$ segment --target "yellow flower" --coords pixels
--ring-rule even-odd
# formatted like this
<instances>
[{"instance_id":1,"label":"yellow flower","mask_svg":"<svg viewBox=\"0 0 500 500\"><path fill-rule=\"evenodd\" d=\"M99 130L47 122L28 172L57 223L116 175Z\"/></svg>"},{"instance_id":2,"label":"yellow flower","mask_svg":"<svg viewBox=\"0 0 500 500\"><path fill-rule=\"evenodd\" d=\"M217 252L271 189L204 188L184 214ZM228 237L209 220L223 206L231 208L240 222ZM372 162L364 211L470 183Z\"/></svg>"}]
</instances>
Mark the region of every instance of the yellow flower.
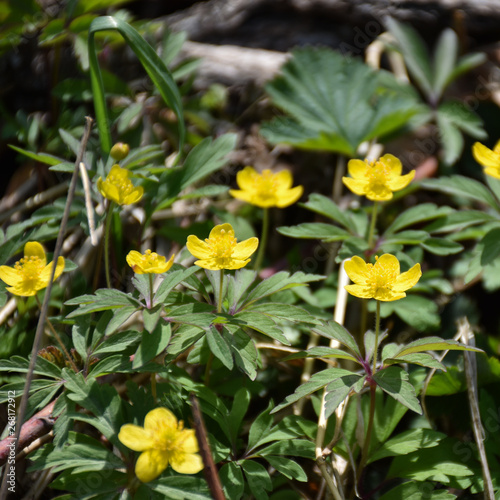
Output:
<instances>
[{"instance_id":1,"label":"yellow flower","mask_svg":"<svg viewBox=\"0 0 500 500\"><path fill-rule=\"evenodd\" d=\"M136 475L140 481L145 482L151 481L158 477L170 464L175 471L182 474L195 474L203 469L203 463L201 458L197 453L199 449L194 429L184 429L182 420L178 422L175 416L168 409L161 407L151 411L145 416L144 428L131 424L126 424L121 427L118 437L123 444L134 451L142 452L137 461L135 469Z\"/></svg>"},{"instance_id":2,"label":"yellow flower","mask_svg":"<svg viewBox=\"0 0 500 500\"><path fill-rule=\"evenodd\" d=\"M210 233L209 237L203 241L194 235L188 236L187 243L187 248L191 254L201 260L195 261L195 264L203 268L211 270L234 269L239 269L245 266L250 260L250 256L254 253L258 246L258 238L253 237L238 243L234 235L234 230L230 224L227 223L215 226Z\"/></svg>"},{"instance_id":3,"label":"yellow flower","mask_svg":"<svg viewBox=\"0 0 500 500\"><path fill-rule=\"evenodd\" d=\"M482 144L478 142L474 143L472 151L473 155L477 162L481 164L485 168L484 173L500 180L500 139L496 144L492 150L488 148Z\"/></svg>"},{"instance_id":4,"label":"yellow flower","mask_svg":"<svg viewBox=\"0 0 500 500\"><path fill-rule=\"evenodd\" d=\"M24 249L24 257L15 263L14 267L4 266L0 266L0 279L9 285L7 290L15 295L22 296L34 296L38 291L47 287L49 283L52 267L52 263L47 264L45 252L42 245L37 242L26 242ZM65 264L64 258L60 256L57 261L54 280L58 278L64 270Z\"/></svg>"},{"instance_id":5,"label":"yellow flower","mask_svg":"<svg viewBox=\"0 0 500 500\"><path fill-rule=\"evenodd\" d=\"M406 272L400 274L400 265L398 259L393 255L389 254L385 254L378 258L374 265L370 263L366 263L362 258L355 256L350 260L345 262L345 270L349 278L356 284L344 286L350 294L360 298L368 299L373 298L380 301L394 301L406 297L405 291L413 287L418 281L422 275L420 267L418 263Z\"/></svg>"},{"instance_id":6,"label":"yellow flower","mask_svg":"<svg viewBox=\"0 0 500 500\"><path fill-rule=\"evenodd\" d=\"M137 251L130 251L126 258L128 264L136 274L150 274L152 273L159 274L167 272L172 266L175 255L172 255L167 262L166 258L148 249L143 255Z\"/></svg>"},{"instance_id":7,"label":"yellow flower","mask_svg":"<svg viewBox=\"0 0 500 500\"><path fill-rule=\"evenodd\" d=\"M275 207L283 208L295 203L302 195L304 189L301 185L291 188L293 181L292 175L288 170L284 170L274 173L267 169L260 174L252 167L248 166L238 172L236 180L240 190L229 190L230 194L234 197L260 207L264 208Z\"/></svg>"},{"instance_id":8,"label":"yellow flower","mask_svg":"<svg viewBox=\"0 0 500 500\"><path fill-rule=\"evenodd\" d=\"M390 200L393 196L393 192L398 191L406 187L414 177L415 173L414 170L405 175L401 175L402 171L402 165L400 160L391 154L386 154L374 162L364 161L357 159L350 160L348 163L348 171L351 176L342 178L345 185L354 193L361 196L366 196L369 200L376 201L385 201Z\"/></svg>"},{"instance_id":9,"label":"yellow flower","mask_svg":"<svg viewBox=\"0 0 500 500\"><path fill-rule=\"evenodd\" d=\"M129 171L114 164L104 182L100 176L97 182L97 187L102 196L120 205L132 204L137 202L142 198L144 190L141 186L135 188L129 177Z\"/></svg>"}]
</instances>

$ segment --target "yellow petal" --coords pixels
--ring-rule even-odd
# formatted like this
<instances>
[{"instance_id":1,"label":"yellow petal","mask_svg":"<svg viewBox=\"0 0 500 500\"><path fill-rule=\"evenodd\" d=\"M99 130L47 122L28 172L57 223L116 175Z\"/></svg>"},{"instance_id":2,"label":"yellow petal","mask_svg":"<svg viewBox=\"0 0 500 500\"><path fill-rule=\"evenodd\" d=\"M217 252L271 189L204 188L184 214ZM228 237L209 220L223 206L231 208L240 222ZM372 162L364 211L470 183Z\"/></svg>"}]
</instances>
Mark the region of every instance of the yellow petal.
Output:
<instances>
[{"instance_id":1,"label":"yellow petal","mask_svg":"<svg viewBox=\"0 0 500 500\"><path fill-rule=\"evenodd\" d=\"M197 236L193 235L188 236L186 246L189 252L195 257L202 259L208 259L212 257L212 253L208 245L205 241L200 240Z\"/></svg>"},{"instance_id":2,"label":"yellow petal","mask_svg":"<svg viewBox=\"0 0 500 500\"><path fill-rule=\"evenodd\" d=\"M347 285L345 286L345 290L352 295L357 297L366 299L373 298L373 291L371 287L363 285L359 285L355 284L356 285Z\"/></svg>"},{"instance_id":3,"label":"yellow petal","mask_svg":"<svg viewBox=\"0 0 500 500\"><path fill-rule=\"evenodd\" d=\"M387 184L389 188L393 191L398 191L406 187L413 179L415 175L415 170L413 170L407 174L402 176L396 177L390 179Z\"/></svg>"},{"instance_id":4,"label":"yellow petal","mask_svg":"<svg viewBox=\"0 0 500 500\"><path fill-rule=\"evenodd\" d=\"M493 167L489 167L485 168L484 173L497 179L500 179L500 166L495 168Z\"/></svg>"},{"instance_id":5,"label":"yellow petal","mask_svg":"<svg viewBox=\"0 0 500 500\"><path fill-rule=\"evenodd\" d=\"M129 194L123 198L122 204L132 204L138 202L142 197L144 193L144 190L142 186L138 186Z\"/></svg>"},{"instance_id":6,"label":"yellow petal","mask_svg":"<svg viewBox=\"0 0 500 500\"><path fill-rule=\"evenodd\" d=\"M403 292L413 287L419 280L422 274L420 264L416 263L412 268L398 276L391 288L396 292Z\"/></svg>"},{"instance_id":7,"label":"yellow petal","mask_svg":"<svg viewBox=\"0 0 500 500\"><path fill-rule=\"evenodd\" d=\"M128 180L129 178L129 172L126 168L121 168L118 164L114 164L116 165L113 165L108 175L108 177L112 176L121 180L121 181Z\"/></svg>"},{"instance_id":8,"label":"yellow petal","mask_svg":"<svg viewBox=\"0 0 500 500\"><path fill-rule=\"evenodd\" d=\"M177 428L177 419L173 413L169 410L163 407L159 407L159 408L149 411L145 418L144 427L146 430L154 432L159 428Z\"/></svg>"},{"instance_id":9,"label":"yellow petal","mask_svg":"<svg viewBox=\"0 0 500 500\"><path fill-rule=\"evenodd\" d=\"M361 196L365 195L368 184L369 183L365 180L360 180L347 177L343 177L342 179L344 184L355 194Z\"/></svg>"},{"instance_id":10,"label":"yellow petal","mask_svg":"<svg viewBox=\"0 0 500 500\"><path fill-rule=\"evenodd\" d=\"M399 275L400 271L400 265L398 259L394 255L390 254L384 254L379 257L374 265L374 270L378 272L383 272L389 275Z\"/></svg>"},{"instance_id":11,"label":"yellow petal","mask_svg":"<svg viewBox=\"0 0 500 500\"><path fill-rule=\"evenodd\" d=\"M13 294L17 296L26 296L24 297L34 296L37 292L39 290L44 287L37 287L36 284L38 280L34 282L33 281L27 282L23 280L13 287L7 287L6 290Z\"/></svg>"},{"instance_id":12,"label":"yellow petal","mask_svg":"<svg viewBox=\"0 0 500 500\"><path fill-rule=\"evenodd\" d=\"M280 192L277 195L277 202L276 207L283 208L289 206L299 200L303 193L303 186L300 185L286 191Z\"/></svg>"},{"instance_id":13,"label":"yellow petal","mask_svg":"<svg viewBox=\"0 0 500 500\"><path fill-rule=\"evenodd\" d=\"M224 266L221 266L217 259L213 258L208 258L210 259L204 259L195 261L194 264L202 268L210 270L219 270L224 269Z\"/></svg>"},{"instance_id":14,"label":"yellow petal","mask_svg":"<svg viewBox=\"0 0 500 500\"><path fill-rule=\"evenodd\" d=\"M174 470L179 473L184 474L195 474L201 471L205 467L201 458L198 454L191 454L187 453L180 456L174 455L171 460L171 465Z\"/></svg>"},{"instance_id":15,"label":"yellow petal","mask_svg":"<svg viewBox=\"0 0 500 500\"><path fill-rule=\"evenodd\" d=\"M145 451L139 456L136 464L135 471L136 475L141 482L148 482L155 479L165 470L168 465L168 455L165 451L153 449Z\"/></svg>"},{"instance_id":16,"label":"yellow petal","mask_svg":"<svg viewBox=\"0 0 500 500\"><path fill-rule=\"evenodd\" d=\"M256 197L256 196L255 192L246 190L245 191L241 190L229 190L230 195L237 199L244 201L251 204L256 204L254 201Z\"/></svg>"},{"instance_id":17,"label":"yellow petal","mask_svg":"<svg viewBox=\"0 0 500 500\"><path fill-rule=\"evenodd\" d=\"M41 272L39 277L39 281L44 284L42 288L44 288L47 286L49 282L53 264L52 262L47 265L44 268ZM61 256L59 256L57 262L54 277L54 282L61 275L64 270L65 264L64 258Z\"/></svg>"},{"instance_id":18,"label":"yellow petal","mask_svg":"<svg viewBox=\"0 0 500 500\"><path fill-rule=\"evenodd\" d=\"M292 173L288 170L285 169L280 171L275 174L274 173L274 178L277 184L277 190L285 190L290 189L293 183L293 178Z\"/></svg>"},{"instance_id":19,"label":"yellow petal","mask_svg":"<svg viewBox=\"0 0 500 500\"><path fill-rule=\"evenodd\" d=\"M274 193L262 193L260 192L253 195L252 196L250 203L259 207L264 208L269 208L273 207L278 206L278 196Z\"/></svg>"},{"instance_id":20,"label":"yellow petal","mask_svg":"<svg viewBox=\"0 0 500 500\"><path fill-rule=\"evenodd\" d=\"M137 251L132 250L127 254L126 259L128 265L132 268L135 273L140 274L144 274L144 270L142 267L143 257L141 253Z\"/></svg>"},{"instance_id":21,"label":"yellow petal","mask_svg":"<svg viewBox=\"0 0 500 500\"><path fill-rule=\"evenodd\" d=\"M118 204L122 204L119 190L116 186L108 182L105 181L101 183L101 188L98 187L103 197Z\"/></svg>"},{"instance_id":22,"label":"yellow petal","mask_svg":"<svg viewBox=\"0 0 500 500\"><path fill-rule=\"evenodd\" d=\"M22 276L20 274L15 268L3 265L0 268L0 280L4 281L7 285L14 286L18 284L22 280Z\"/></svg>"},{"instance_id":23,"label":"yellow petal","mask_svg":"<svg viewBox=\"0 0 500 500\"><path fill-rule=\"evenodd\" d=\"M498 140L494 147L493 151L500 154L500 140Z\"/></svg>"},{"instance_id":24,"label":"yellow petal","mask_svg":"<svg viewBox=\"0 0 500 500\"><path fill-rule=\"evenodd\" d=\"M216 269L221 269L236 270L241 268L247 265L250 261L250 259L243 260L235 259L231 259L231 261L222 265L221 265Z\"/></svg>"},{"instance_id":25,"label":"yellow petal","mask_svg":"<svg viewBox=\"0 0 500 500\"><path fill-rule=\"evenodd\" d=\"M365 175L369 167L366 162L359 159L353 159L348 162L348 171L352 178L359 180L365 179Z\"/></svg>"},{"instance_id":26,"label":"yellow petal","mask_svg":"<svg viewBox=\"0 0 500 500\"><path fill-rule=\"evenodd\" d=\"M344 268L348 276L354 283L361 284L366 283L368 276L368 271L369 267L363 259L358 256L353 256L352 258L344 263Z\"/></svg>"},{"instance_id":27,"label":"yellow petal","mask_svg":"<svg viewBox=\"0 0 500 500\"><path fill-rule=\"evenodd\" d=\"M164 273L168 271L172 266L174 262L175 254L172 254L172 255L169 260L164 263L161 267L162 267L162 269L161 273Z\"/></svg>"},{"instance_id":28,"label":"yellow petal","mask_svg":"<svg viewBox=\"0 0 500 500\"><path fill-rule=\"evenodd\" d=\"M32 257L30 256L38 257L43 265L44 267L46 264L46 255L43 247L40 243L36 242L27 242L24 247L24 256L27 257Z\"/></svg>"},{"instance_id":29,"label":"yellow petal","mask_svg":"<svg viewBox=\"0 0 500 500\"><path fill-rule=\"evenodd\" d=\"M182 442L182 448L185 453L196 453L199 451L199 447L195 432L193 429L185 429L180 432L180 439Z\"/></svg>"},{"instance_id":30,"label":"yellow petal","mask_svg":"<svg viewBox=\"0 0 500 500\"><path fill-rule=\"evenodd\" d=\"M126 424L122 426L118 435L118 439L127 447L135 451L143 451L155 447L155 441L149 432L143 428L132 424Z\"/></svg>"},{"instance_id":31,"label":"yellow petal","mask_svg":"<svg viewBox=\"0 0 500 500\"><path fill-rule=\"evenodd\" d=\"M385 288L381 288L377 289L373 298L377 300L386 302L387 301L393 301L398 300L405 297L407 295L403 292L395 292L392 290Z\"/></svg>"},{"instance_id":32,"label":"yellow petal","mask_svg":"<svg viewBox=\"0 0 500 500\"><path fill-rule=\"evenodd\" d=\"M226 237L226 235L228 235L232 237L234 237L234 231L230 223L223 223L225 224L216 225L211 231L209 235L209 239L213 239L217 238L221 236Z\"/></svg>"},{"instance_id":33,"label":"yellow petal","mask_svg":"<svg viewBox=\"0 0 500 500\"><path fill-rule=\"evenodd\" d=\"M402 164L400 160L396 157L390 154L386 154L378 160L390 168L390 177L399 177L402 172Z\"/></svg>"},{"instance_id":34,"label":"yellow petal","mask_svg":"<svg viewBox=\"0 0 500 500\"><path fill-rule=\"evenodd\" d=\"M238 260L244 260L249 258L257 249L259 242L258 238L253 237L248 239L241 242L237 243L232 252L232 258Z\"/></svg>"},{"instance_id":35,"label":"yellow petal","mask_svg":"<svg viewBox=\"0 0 500 500\"><path fill-rule=\"evenodd\" d=\"M485 167L496 168L500 168L500 153L493 151L482 144L476 141L473 146L472 151L473 155L477 162Z\"/></svg>"},{"instance_id":36,"label":"yellow petal","mask_svg":"<svg viewBox=\"0 0 500 500\"><path fill-rule=\"evenodd\" d=\"M366 190L365 195L369 200L374 201L387 201L393 198L393 193L391 189L385 185L379 184L368 184Z\"/></svg>"},{"instance_id":37,"label":"yellow petal","mask_svg":"<svg viewBox=\"0 0 500 500\"><path fill-rule=\"evenodd\" d=\"M239 188L245 191L247 190L251 191L255 191L255 181L259 174L255 170L255 169L250 166L246 166L243 170L241 170L237 173L236 180L237 184Z\"/></svg>"}]
</instances>

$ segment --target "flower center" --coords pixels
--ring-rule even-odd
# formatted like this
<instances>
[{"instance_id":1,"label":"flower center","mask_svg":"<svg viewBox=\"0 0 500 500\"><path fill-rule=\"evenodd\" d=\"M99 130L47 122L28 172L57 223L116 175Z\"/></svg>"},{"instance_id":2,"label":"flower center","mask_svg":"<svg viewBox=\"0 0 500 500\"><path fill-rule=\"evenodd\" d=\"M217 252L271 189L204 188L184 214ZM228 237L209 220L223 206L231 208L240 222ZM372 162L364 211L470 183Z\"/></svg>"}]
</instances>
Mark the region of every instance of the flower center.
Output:
<instances>
[{"instance_id":1,"label":"flower center","mask_svg":"<svg viewBox=\"0 0 500 500\"><path fill-rule=\"evenodd\" d=\"M397 278L398 274L396 270L390 270L386 268L379 266L374 266L371 264L367 264L370 266L368 284L371 288L374 294L378 290L384 288L390 288L396 278Z\"/></svg>"},{"instance_id":2,"label":"flower center","mask_svg":"<svg viewBox=\"0 0 500 500\"><path fill-rule=\"evenodd\" d=\"M366 162L369 168L367 170L365 174L369 181L371 185L385 186L390 178L390 169L383 161L378 160L375 162Z\"/></svg>"},{"instance_id":3,"label":"flower center","mask_svg":"<svg viewBox=\"0 0 500 500\"><path fill-rule=\"evenodd\" d=\"M17 262L16 262L14 266L17 271L21 273L25 281L36 281L39 277L44 267L42 260L37 256L24 257Z\"/></svg>"},{"instance_id":4,"label":"flower center","mask_svg":"<svg viewBox=\"0 0 500 500\"><path fill-rule=\"evenodd\" d=\"M230 259L237 242L236 238L229 233L222 229L219 235L209 238L205 239L205 241L208 245L213 258L220 259Z\"/></svg>"},{"instance_id":5,"label":"flower center","mask_svg":"<svg viewBox=\"0 0 500 500\"><path fill-rule=\"evenodd\" d=\"M268 168L262 172L263 173L255 178L255 189L261 197L266 199L274 197L276 193L278 188L278 184L275 176Z\"/></svg>"},{"instance_id":6,"label":"flower center","mask_svg":"<svg viewBox=\"0 0 500 500\"><path fill-rule=\"evenodd\" d=\"M159 256L156 252L152 252L149 248L142 257L142 262L144 267L152 266L156 266L158 263Z\"/></svg>"},{"instance_id":7,"label":"flower center","mask_svg":"<svg viewBox=\"0 0 500 500\"><path fill-rule=\"evenodd\" d=\"M177 426L172 427L170 426L161 426L157 430L153 437L155 442L155 449L161 450L168 453L170 462L173 459L177 459L177 461L181 461L181 457L184 453L184 442L188 435L187 433L183 432L183 421L179 421Z\"/></svg>"},{"instance_id":8,"label":"flower center","mask_svg":"<svg viewBox=\"0 0 500 500\"><path fill-rule=\"evenodd\" d=\"M123 174L119 175L113 174L115 173L110 173L106 180L117 188L121 196L125 196L129 195L133 191L134 187L127 175L124 176Z\"/></svg>"}]
</instances>

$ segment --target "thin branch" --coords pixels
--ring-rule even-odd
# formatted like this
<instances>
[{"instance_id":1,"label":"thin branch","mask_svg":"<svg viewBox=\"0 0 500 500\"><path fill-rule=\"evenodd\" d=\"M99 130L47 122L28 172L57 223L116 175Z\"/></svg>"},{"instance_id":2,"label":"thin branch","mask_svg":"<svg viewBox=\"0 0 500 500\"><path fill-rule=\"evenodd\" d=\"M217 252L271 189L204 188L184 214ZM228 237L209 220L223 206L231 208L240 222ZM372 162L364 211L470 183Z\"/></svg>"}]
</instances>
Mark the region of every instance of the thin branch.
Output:
<instances>
[{"instance_id":1,"label":"thin branch","mask_svg":"<svg viewBox=\"0 0 500 500\"><path fill-rule=\"evenodd\" d=\"M70 213L70 210L77 184L79 164L82 160L90 134L92 123L92 119L86 116L86 121L84 134L80 144L80 149L75 163L62 220L53 255L53 262L49 281L45 293L44 299L37 326L31 354L30 362L26 378L26 382L18 414L18 423L15 438L15 447L14 452L16 452L26 411L31 383L36 362L41 339L42 338L48 310L50 297L56 269L58 257L60 256L61 250ZM0 492L0 498L5 498L7 485L7 475L8 471L5 467Z\"/></svg>"},{"instance_id":2,"label":"thin branch","mask_svg":"<svg viewBox=\"0 0 500 500\"><path fill-rule=\"evenodd\" d=\"M98 240L95 233L95 223L93 207L91 194L90 183L86 167L84 162L80 162L79 167L81 177L85 195L85 202L88 222L91 242L94 247L98 245Z\"/></svg>"}]
</instances>

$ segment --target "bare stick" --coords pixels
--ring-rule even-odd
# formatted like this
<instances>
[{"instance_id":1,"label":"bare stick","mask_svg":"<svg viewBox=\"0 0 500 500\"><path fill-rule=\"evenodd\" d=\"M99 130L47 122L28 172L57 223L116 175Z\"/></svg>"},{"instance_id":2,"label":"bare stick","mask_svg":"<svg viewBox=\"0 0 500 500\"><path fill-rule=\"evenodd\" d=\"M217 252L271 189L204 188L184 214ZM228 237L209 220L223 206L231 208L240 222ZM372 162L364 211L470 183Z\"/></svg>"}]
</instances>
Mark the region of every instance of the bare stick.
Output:
<instances>
[{"instance_id":1,"label":"bare stick","mask_svg":"<svg viewBox=\"0 0 500 500\"><path fill-rule=\"evenodd\" d=\"M82 160L90 134L92 123L92 119L86 116L86 121L84 134L80 144L80 149L75 163L59 233L57 238L53 256L53 260L50 278L45 293L44 299L37 326L31 354L30 364L26 377L26 382L23 395L21 401L18 416L18 423L16 431L14 452L16 452L28 401L29 393L38 352L45 325L51 292L57 264L58 257L60 256L65 233L69 217L71 204L73 200L78 177L79 164ZM7 483L7 467L5 467L0 492L0 498L5 498Z\"/></svg>"},{"instance_id":2,"label":"bare stick","mask_svg":"<svg viewBox=\"0 0 500 500\"><path fill-rule=\"evenodd\" d=\"M195 431L204 465L204 474L214 500L226 500L215 463L214 463L203 418L198 401L195 395L191 392L190 399L192 406L192 411Z\"/></svg>"},{"instance_id":3,"label":"bare stick","mask_svg":"<svg viewBox=\"0 0 500 500\"><path fill-rule=\"evenodd\" d=\"M484 482L484 496L485 500L494 500L495 496L484 444L484 430L481 419L478 402L477 389L477 369L475 359L475 353L468 351L464 351L465 372L467 383L468 396L471 412L473 431L481 463ZM463 343L469 345L474 346L474 335L466 317L459 320L459 332Z\"/></svg>"},{"instance_id":4,"label":"bare stick","mask_svg":"<svg viewBox=\"0 0 500 500\"><path fill-rule=\"evenodd\" d=\"M90 234L91 242L94 247L97 246L98 242L95 232L95 224L93 208L91 194L90 183L86 167L84 162L80 162L79 167L85 194L85 202Z\"/></svg>"}]
</instances>

